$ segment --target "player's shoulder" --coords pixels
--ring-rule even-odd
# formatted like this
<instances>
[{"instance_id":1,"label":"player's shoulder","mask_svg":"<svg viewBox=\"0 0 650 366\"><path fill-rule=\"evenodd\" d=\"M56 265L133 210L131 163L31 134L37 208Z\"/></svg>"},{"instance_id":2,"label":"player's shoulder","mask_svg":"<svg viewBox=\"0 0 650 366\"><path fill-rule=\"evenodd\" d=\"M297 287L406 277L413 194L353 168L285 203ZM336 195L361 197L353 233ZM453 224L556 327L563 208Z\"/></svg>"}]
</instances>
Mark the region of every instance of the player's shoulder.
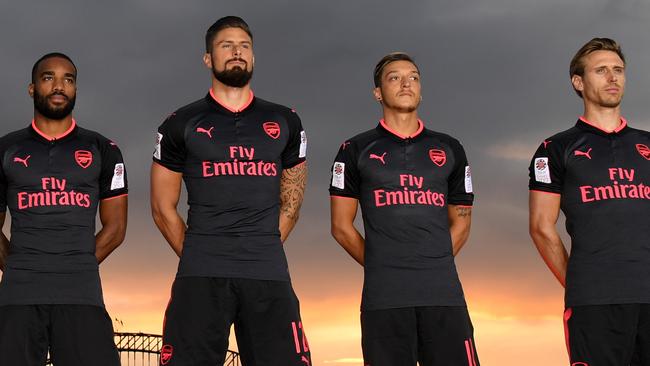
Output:
<instances>
[{"instance_id":1,"label":"player's shoulder","mask_svg":"<svg viewBox=\"0 0 650 366\"><path fill-rule=\"evenodd\" d=\"M345 141L347 143L353 144L356 148L362 148L367 145L373 142L382 137L380 133L378 132L377 128L373 128L362 132L355 135Z\"/></svg>"},{"instance_id":2,"label":"player's shoulder","mask_svg":"<svg viewBox=\"0 0 650 366\"><path fill-rule=\"evenodd\" d=\"M650 131L645 130L631 127L628 126L629 132L630 133L631 133L642 136L642 137L650 139Z\"/></svg>"},{"instance_id":3,"label":"player's shoulder","mask_svg":"<svg viewBox=\"0 0 650 366\"><path fill-rule=\"evenodd\" d=\"M432 130L425 128L422 132L424 136L428 138L437 140L441 143L446 144L454 148L462 148L462 144L459 139L450 135L450 134Z\"/></svg>"},{"instance_id":4,"label":"player's shoulder","mask_svg":"<svg viewBox=\"0 0 650 366\"><path fill-rule=\"evenodd\" d=\"M208 97L204 97L182 106L178 108L173 112L169 114L165 120L165 122L176 123L183 123L190 119L194 118L197 115L203 114L207 112L210 108L210 106L206 99Z\"/></svg>"},{"instance_id":5,"label":"player's shoulder","mask_svg":"<svg viewBox=\"0 0 650 366\"><path fill-rule=\"evenodd\" d=\"M273 115L274 114L279 115L283 117L289 121L294 120L299 118L297 112L294 108L288 107L284 105L276 103L257 97L255 99L255 108L260 112Z\"/></svg>"},{"instance_id":6,"label":"player's shoulder","mask_svg":"<svg viewBox=\"0 0 650 366\"><path fill-rule=\"evenodd\" d=\"M565 130L558 132L544 140L548 141L567 142L572 141L584 134L584 131L582 131L578 128L575 125Z\"/></svg>"},{"instance_id":7,"label":"player's shoulder","mask_svg":"<svg viewBox=\"0 0 650 366\"><path fill-rule=\"evenodd\" d=\"M255 108L262 111L282 113L282 114L291 113L297 113L293 109L283 105L276 103L257 97L255 97Z\"/></svg>"},{"instance_id":8,"label":"player's shoulder","mask_svg":"<svg viewBox=\"0 0 650 366\"><path fill-rule=\"evenodd\" d=\"M426 128L421 132L427 137L437 139L441 141L441 142L445 142L451 145L461 145L460 140L459 140L451 135L443 132L431 130L427 128Z\"/></svg>"},{"instance_id":9,"label":"player's shoulder","mask_svg":"<svg viewBox=\"0 0 650 366\"><path fill-rule=\"evenodd\" d=\"M108 147L117 148L117 144L111 139L96 131L81 127L77 125L77 129L78 129L77 133L79 138L97 146L100 150Z\"/></svg>"},{"instance_id":10,"label":"player's shoulder","mask_svg":"<svg viewBox=\"0 0 650 366\"><path fill-rule=\"evenodd\" d=\"M556 133L546 138L540 143L540 147L538 151L556 152L560 153L573 146L575 142L584 136L585 132L575 126L573 126L567 129Z\"/></svg>"},{"instance_id":11,"label":"player's shoulder","mask_svg":"<svg viewBox=\"0 0 650 366\"><path fill-rule=\"evenodd\" d=\"M29 126L28 128L24 128L14 131L8 133L0 138L0 147L8 146L19 142L30 137Z\"/></svg>"}]
</instances>

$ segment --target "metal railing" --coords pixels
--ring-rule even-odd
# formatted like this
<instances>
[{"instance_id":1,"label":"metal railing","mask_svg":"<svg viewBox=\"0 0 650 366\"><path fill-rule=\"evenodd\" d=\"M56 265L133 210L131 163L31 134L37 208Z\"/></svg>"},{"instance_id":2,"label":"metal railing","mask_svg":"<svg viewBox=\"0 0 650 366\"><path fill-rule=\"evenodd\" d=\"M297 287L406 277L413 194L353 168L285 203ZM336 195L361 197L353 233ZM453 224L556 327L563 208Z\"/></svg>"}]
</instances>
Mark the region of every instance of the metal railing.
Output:
<instances>
[{"instance_id":1,"label":"metal railing","mask_svg":"<svg viewBox=\"0 0 650 366\"><path fill-rule=\"evenodd\" d=\"M114 339L119 353L122 366L159 366L160 353L162 346L162 336L158 335L142 333L129 333L115 332ZM223 366L240 366L239 353L228 350ZM51 361L48 359L46 365L52 365Z\"/></svg>"}]
</instances>

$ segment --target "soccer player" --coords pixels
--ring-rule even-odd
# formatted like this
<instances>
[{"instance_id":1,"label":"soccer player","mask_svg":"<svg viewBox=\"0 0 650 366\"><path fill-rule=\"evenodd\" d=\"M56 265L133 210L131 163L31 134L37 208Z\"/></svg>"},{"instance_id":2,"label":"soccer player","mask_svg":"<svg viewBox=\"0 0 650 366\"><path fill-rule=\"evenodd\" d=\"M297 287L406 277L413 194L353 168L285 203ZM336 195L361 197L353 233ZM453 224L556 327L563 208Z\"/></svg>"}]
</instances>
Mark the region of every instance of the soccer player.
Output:
<instances>
[{"instance_id":1,"label":"soccer player","mask_svg":"<svg viewBox=\"0 0 650 366\"><path fill-rule=\"evenodd\" d=\"M342 143L333 165L330 188L332 233L337 242L364 268L365 275L361 307L362 347L365 364L375 366L416 365L417 361L422 366L479 365L473 338L473 330L453 258L468 239L473 199L471 174L464 150L459 141L448 135L426 129L416 113L421 100L420 72L417 65L406 53L393 53L381 58L374 71L374 96L382 106L383 117L377 126ZM365 240L354 225L358 203L362 209L365 234Z\"/></svg>"},{"instance_id":2,"label":"soccer player","mask_svg":"<svg viewBox=\"0 0 650 366\"><path fill-rule=\"evenodd\" d=\"M585 111L573 127L544 140L535 153L530 166L530 234L542 257L559 282L566 288L564 321L567 346L571 366L609 366L650 365L650 133L630 127L621 115L621 104L626 82L626 63L620 46L609 38L594 38L577 51L570 64L570 75L573 88L583 101ZM572 240L570 257L555 227L561 209L566 217L566 228Z\"/></svg>"},{"instance_id":3,"label":"soccer player","mask_svg":"<svg viewBox=\"0 0 650 366\"><path fill-rule=\"evenodd\" d=\"M234 323L238 347L242 363L247 366L270 366L307 365L311 363L309 348L301 323L298 300L292 289L283 244L296 223L303 198L307 172L306 161L306 136L298 116L294 110L255 97L250 86L254 62L252 34L246 22L239 17L229 16L217 20L206 32L204 63L211 72L211 88L206 96L172 113L158 129L151 174L151 201L154 220L165 238L180 258L180 262L164 324L161 365L222 365L227 350L230 326ZM187 227L177 210L182 180L186 183L189 208Z\"/></svg>"},{"instance_id":4,"label":"soccer player","mask_svg":"<svg viewBox=\"0 0 650 366\"><path fill-rule=\"evenodd\" d=\"M43 56L34 64L29 92L34 102L34 118L30 126L0 138L0 223L4 223L6 206L11 214L11 238L0 233L0 269L4 270L0 288L0 365L41 366L45 364L48 349L54 365L89 366L119 366L120 360L114 343L112 322L104 307L98 265L124 240L127 218L127 184L125 167L120 150L115 144L98 133L79 127L71 114L75 104L77 84L77 69L69 57L60 53L51 53ZM98 206L102 229L95 235L95 222Z\"/></svg>"}]
</instances>

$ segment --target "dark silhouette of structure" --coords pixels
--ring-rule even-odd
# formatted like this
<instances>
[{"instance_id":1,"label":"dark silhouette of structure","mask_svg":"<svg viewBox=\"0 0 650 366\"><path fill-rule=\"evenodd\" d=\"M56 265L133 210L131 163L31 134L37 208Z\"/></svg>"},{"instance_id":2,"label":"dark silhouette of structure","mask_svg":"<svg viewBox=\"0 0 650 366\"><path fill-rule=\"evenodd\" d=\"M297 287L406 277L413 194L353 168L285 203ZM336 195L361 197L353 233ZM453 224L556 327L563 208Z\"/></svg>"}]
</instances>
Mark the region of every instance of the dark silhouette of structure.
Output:
<instances>
[{"instance_id":1,"label":"dark silhouette of structure","mask_svg":"<svg viewBox=\"0 0 650 366\"><path fill-rule=\"evenodd\" d=\"M115 343L120 354L121 362L122 366L159 366L160 351L162 347L162 336L158 335L141 333L129 333L115 332ZM223 366L241 366L238 353L233 351L227 351L226 359ZM49 359L45 365L53 365Z\"/></svg>"}]
</instances>

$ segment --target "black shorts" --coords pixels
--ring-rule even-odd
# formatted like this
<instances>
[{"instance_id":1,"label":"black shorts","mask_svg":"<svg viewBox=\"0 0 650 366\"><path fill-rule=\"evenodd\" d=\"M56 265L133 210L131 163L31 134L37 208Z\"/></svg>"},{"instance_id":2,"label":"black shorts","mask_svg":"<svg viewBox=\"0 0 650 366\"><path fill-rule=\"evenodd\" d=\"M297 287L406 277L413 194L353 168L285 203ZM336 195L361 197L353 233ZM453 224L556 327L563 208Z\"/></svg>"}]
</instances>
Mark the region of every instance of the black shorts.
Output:
<instances>
[{"instance_id":1,"label":"black shorts","mask_svg":"<svg viewBox=\"0 0 650 366\"><path fill-rule=\"evenodd\" d=\"M51 360L55 366L120 366L120 359L114 342L112 322L104 308L91 305L0 305L0 365L44 366L49 348Z\"/></svg>"},{"instance_id":2,"label":"black shorts","mask_svg":"<svg viewBox=\"0 0 650 366\"><path fill-rule=\"evenodd\" d=\"M165 366L223 365L228 345L230 326L234 324L236 338L242 364L248 366L311 366L310 351L300 317L299 303L289 282L261 280L197 277L182 277L176 279L173 285L171 299L166 312L163 334L163 346L160 363Z\"/></svg>"},{"instance_id":3,"label":"black shorts","mask_svg":"<svg viewBox=\"0 0 650 366\"><path fill-rule=\"evenodd\" d=\"M363 357L365 366L415 366L417 361L422 366L480 366L473 338L473 327L466 307L458 306L429 306L366 311L362 311L361 316Z\"/></svg>"},{"instance_id":4,"label":"black shorts","mask_svg":"<svg viewBox=\"0 0 650 366\"><path fill-rule=\"evenodd\" d=\"M650 366L650 304L613 304L609 305L579 306L567 308L564 314L565 333L571 366Z\"/></svg>"}]
</instances>

